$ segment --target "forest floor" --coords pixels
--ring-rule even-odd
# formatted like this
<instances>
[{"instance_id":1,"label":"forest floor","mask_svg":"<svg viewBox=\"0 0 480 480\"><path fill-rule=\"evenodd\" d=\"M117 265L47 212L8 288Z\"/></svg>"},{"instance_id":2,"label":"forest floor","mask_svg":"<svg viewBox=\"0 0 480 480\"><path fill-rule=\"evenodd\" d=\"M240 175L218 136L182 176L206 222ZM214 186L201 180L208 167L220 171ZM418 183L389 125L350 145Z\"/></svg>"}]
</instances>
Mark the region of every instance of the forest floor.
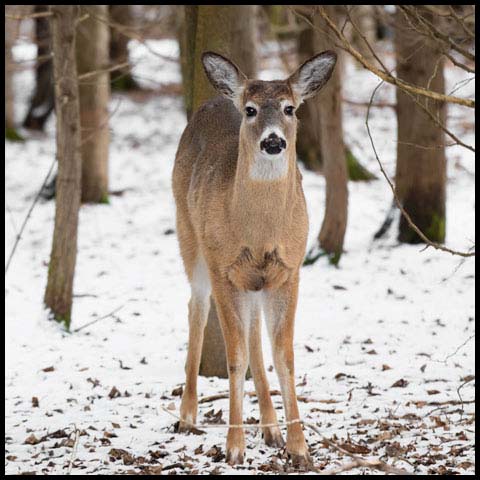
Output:
<instances>
[{"instance_id":1,"label":"forest floor","mask_svg":"<svg viewBox=\"0 0 480 480\"><path fill-rule=\"evenodd\" d=\"M178 251L170 179L177 143L186 122L180 96L157 92L180 83L177 43L166 40L131 45L136 77L154 92L127 96L113 95L111 103L110 204L81 207L72 332L67 334L47 318L43 303L54 218L54 202L42 201L34 208L6 277L5 474L74 474L169 473L257 474L294 472L281 450L266 447L256 429L246 432L246 464L233 468L224 463L226 430L206 427L196 435L175 434L172 414L178 414L187 342L187 305L189 289ZM295 337L296 370L301 416L344 450L419 474L446 473L471 474L475 472L474 259L464 260L437 250L397 244L394 233L377 243L371 240L391 205L391 191L380 173L365 128L366 106L344 103L345 140L364 165L380 177L375 182L349 184L349 214L345 250L338 269L323 260L302 269ZM6 142L5 184L6 188L5 232L6 257L55 154L55 125L52 117L44 134L29 134L26 143ZM459 147L448 147L447 245L460 250L469 250L475 241L474 155ZM395 171L396 119L391 107L372 108L370 126L379 154L390 175ZM313 243L323 218L325 178L302 169L310 220L309 246ZM344 97L358 103L367 103L377 79L348 61L345 66ZM305 430L314 465L326 471L352 462L351 457L326 444L315 431ZM449 106L449 125L467 144L474 141L472 110ZM221 423L228 420L228 400L224 398L200 403L198 423ZM17 116L22 119L34 81L31 68L16 74ZM274 45L265 45L262 79L285 75ZM228 392L227 379L199 378L200 398ZM279 389L265 335L265 357L271 389ZM245 397L244 419L259 419L255 397ZM374 102L395 102L394 88L382 86ZM35 57L33 45L15 46L17 60ZM446 79L450 90L464 78L448 66ZM457 95L474 95L474 82L466 82ZM367 475L376 471L357 466L345 473ZM280 396L274 396L280 420L284 419ZM252 380L246 381L246 392L254 391Z\"/></svg>"}]
</instances>

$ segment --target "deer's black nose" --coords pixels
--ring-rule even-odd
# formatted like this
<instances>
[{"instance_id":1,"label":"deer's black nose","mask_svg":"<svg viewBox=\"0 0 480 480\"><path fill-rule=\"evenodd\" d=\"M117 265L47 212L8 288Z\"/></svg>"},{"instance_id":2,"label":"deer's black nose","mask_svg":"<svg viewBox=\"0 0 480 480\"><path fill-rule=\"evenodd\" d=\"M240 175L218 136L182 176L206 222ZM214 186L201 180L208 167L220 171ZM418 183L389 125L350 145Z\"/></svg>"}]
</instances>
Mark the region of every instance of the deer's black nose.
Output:
<instances>
[{"instance_id":1,"label":"deer's black nose","mask_svg":"<svg viewBox=\"0 0 480 480\"><path fill-rule=\"evenodd\" d=\"M260 146L261 150L269 154L279 154L282 150L286 148L286 141L275 133L271 133L268 137L265 138L261 141Z\"/></svg>"}]
</instances>

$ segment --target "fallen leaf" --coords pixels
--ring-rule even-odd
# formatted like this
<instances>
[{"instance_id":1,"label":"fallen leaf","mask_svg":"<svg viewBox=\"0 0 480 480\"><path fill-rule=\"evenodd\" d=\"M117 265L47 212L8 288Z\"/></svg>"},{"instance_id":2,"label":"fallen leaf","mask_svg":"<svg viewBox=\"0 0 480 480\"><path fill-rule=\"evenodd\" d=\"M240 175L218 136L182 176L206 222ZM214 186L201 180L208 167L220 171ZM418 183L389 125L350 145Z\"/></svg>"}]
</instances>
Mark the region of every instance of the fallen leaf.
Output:
<instances>
[{"instance_id":1,"label":"fallen leaf","mask_svg":"<svg viewBox=\"0 0 480 480\"><path fill-rule=\"evenodd\" d=\"M39 443L41 441L32 433L25 439L24 444L35 445Z\"/></svg>"},{"instance_id":2,"label":"fallen leaf","mask_svg":"<svg viewBox=\"0 0 480 480\"><path fill-rule=\"evenodd\" d=\"M109 398L112 399L116 398L121 396L121 394L119 390L114 386L113 386L108 395Z\"/></svg>"},{"instance_id":3,"label":"fallen leaf","mask_svg":"<svg viewBox=\"0 0 480 480\"><path fill-rule=\"evenodd\" d=\"M402 378L398 380L391 385L391 388L404 388L407 386L409 382Z\"/></svg>"}]
</instances>

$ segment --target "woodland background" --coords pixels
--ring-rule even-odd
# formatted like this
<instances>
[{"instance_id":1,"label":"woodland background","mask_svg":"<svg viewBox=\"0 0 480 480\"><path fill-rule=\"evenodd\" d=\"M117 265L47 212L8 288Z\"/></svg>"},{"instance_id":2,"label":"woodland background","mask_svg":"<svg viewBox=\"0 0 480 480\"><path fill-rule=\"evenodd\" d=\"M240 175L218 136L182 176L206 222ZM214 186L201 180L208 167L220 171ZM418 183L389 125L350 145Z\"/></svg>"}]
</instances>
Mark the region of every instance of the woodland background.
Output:
<instances>
[{"instance_id":1,"label":"woodland background","mask_svg":"<svg viewBox=\"0 0 480 480\"><path fill-rule=\"evenodd\" d=\"M298 391L303 418L322 433L306 430L315 466L325 473L371 473L379 470L394 473L474 473L474 312L475 198L474 189L475 7L467 5L421 6L112 6L5 6L5 117L6 473L172 473L293 473L282 451L265 448L256 429L249 431L246 465L234 469L223 463L225 430L207 426L225 423L228 384L224 362L210 361L223 353L215 313L210 316L201 366L199 418L204 427L195 435L176 435L174 423L184 380L183 365L186 356L188 287L178 252L170 180L177 143L191 113L213 94L201 67L200 54L211 49L230 57L251 77L266 79L284 78L309 56L330 48L341 56L333 78L320 95L301 106L297 150L310 217L309 251L302 269L295 342ZM255 395L246 395L246 422L259 422ZM277 389L276 373L269 369L269 383ZM255 391L248 379L245 391Z\"/></svg>"}]
</instances>

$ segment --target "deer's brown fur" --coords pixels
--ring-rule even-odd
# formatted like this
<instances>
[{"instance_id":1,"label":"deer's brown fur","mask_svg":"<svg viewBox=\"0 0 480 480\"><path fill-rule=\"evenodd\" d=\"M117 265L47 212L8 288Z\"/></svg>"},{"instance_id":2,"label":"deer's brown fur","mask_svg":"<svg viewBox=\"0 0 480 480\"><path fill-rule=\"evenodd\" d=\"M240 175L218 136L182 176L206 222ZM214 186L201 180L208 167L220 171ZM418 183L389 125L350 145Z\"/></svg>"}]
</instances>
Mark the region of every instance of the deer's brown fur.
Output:
<instances>
[{"instance_id":1,"label":"deer's brown fur","mask_svg":"<svg viewBox=\"0 0 480 480\"><path fill-rule=\"evenodd\" d=\"M297 125L296 116L285 114L284 105L298 106L301 100L316 93L328 79L335 63L335 55L331 52L325 52L308 61L286 81L271 81L247 80L231 62L216 54L204 54L205 69L213 85L228 98L218 97L206 103L193 115L180 140L173 175L173 188L177 209L177 229L181 253L192 290L189 306L189 347L186 366L187 379L181 407L181 416L188 422L195 422L197 410L196 384L205 325L207 321L210 291L215 301L225 341L230 383L230 424L242 424L243 383L249 362L259 400L262 423L274 423L278 420L271 400L262 357L260 318L262 305L271 339L275 366L279 377L287 420L299 418L294 382L293 329L298 290L299 270L304 256L308 229L308 220L300 173L297 167L295 147ZM309 461L308 450L300 423L292 423L287 429L287 451L301 464ZM243 429L230 428L227 437L227 460L231 463L242 463L245 447ZM271 127L285 136L285 150L278 158L260 151L261 136ZM269 445L279 446L284 442L278 427L264 428L265 439ZM244 116L245 105L254 105L257 111L255 118ZM282 171L279 162L286 167Z\"/></svg>"}]
</instances>

